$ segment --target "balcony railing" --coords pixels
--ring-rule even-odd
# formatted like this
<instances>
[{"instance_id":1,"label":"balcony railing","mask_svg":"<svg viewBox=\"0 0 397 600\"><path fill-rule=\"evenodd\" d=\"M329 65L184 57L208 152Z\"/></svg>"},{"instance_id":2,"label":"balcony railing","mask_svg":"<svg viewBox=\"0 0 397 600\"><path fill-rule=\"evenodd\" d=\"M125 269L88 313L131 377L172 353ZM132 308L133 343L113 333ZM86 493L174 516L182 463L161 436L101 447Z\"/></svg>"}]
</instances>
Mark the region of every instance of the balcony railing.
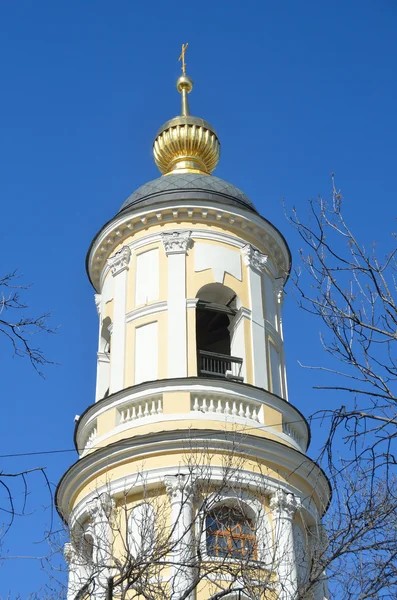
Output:
<instances>
[{"instance_id":1,"label":"balcony railing","mask_svg":"<svg viewBox=\"0 0 397 600\"><path fill-rule=\"evenodd\" d=\"M239 381L243 381L242 370L243 359L226 355L202 350L198 350L198 375L233 379Z\"/></svg>"}]
</instances>

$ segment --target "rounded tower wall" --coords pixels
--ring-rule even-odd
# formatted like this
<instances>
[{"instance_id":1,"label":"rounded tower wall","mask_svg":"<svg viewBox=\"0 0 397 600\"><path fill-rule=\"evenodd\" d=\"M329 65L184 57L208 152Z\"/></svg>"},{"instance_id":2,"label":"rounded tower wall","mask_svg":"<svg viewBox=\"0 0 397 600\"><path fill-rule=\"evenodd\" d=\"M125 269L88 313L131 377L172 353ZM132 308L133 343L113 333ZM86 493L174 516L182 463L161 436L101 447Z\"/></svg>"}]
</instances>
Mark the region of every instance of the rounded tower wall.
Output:
<instances>
[{"instance_id":1,"label":"rounded tower wall","mask_svg":"<svg viewBox=\"0 0 397 600\"><path fill-rule=\"evenodd\" d=\"M115 248L109 259L103 259L103 268L98 284L101 294L97 299L100 315L99 362L110 361L110 367L105 367L109 382L108 386L98 363L97 400L105 395L146 380L179 376L196 376L201 366L197 362L196 315L200 289L211 284L227 287L236 295L239 306L229 310L231 355L238 353L243 360L241 365L233 365L244 382L268 389L283 397L287 396L281 320L280 284L285 278L285 268L265 245L253 246L251 236L239 234L225 227L188 221L178 221L171 224L153 225L136 234L127 236ZM138 343L143 348L145 344L152 347L151 371L145 372L136 361ZM106 319L112 323L107 327L111 337L110 352L104 357L103 323ZM128 255L122 268L112 265L123 249ZM114 314L118 320L115 328L124 328L123 339L115 337ZM118 369L118 373L111 382L113 369ZM157 349L148 341L156 339ZM272 371L271 356L276 364ZM115 312L116 303L122 309ZM261 343L264 335L267 343Z\"/></svg>"},{"instance_id":2,"label":"rounded tower wall","mask_svg":"<svg viewBox=\"0 0 397 600\"><path fill-rule=\"evenodd\" d=\"M182 114L161 127L154 144L155 161L164 175L138 188L96 236L87 255L87 271L94 288L99 319L96 399L76 421L75 444L79 457L62 478L56 493L56 505L72 532L66 553L69 564L68 598L108 598L110 573L118 571L127 587L137 553L147 555L142 577L163 586L160 593L172 599L203 600L211 595L211 586L221 589L230 584L219 579L214 563L234 565L239 574L244 561L250 581L263 580L267 596L285 600L293 596L306 577L307 566L321 536L319 524L330 499L330 486L322 470L306 456L311 434L305 418L288 400L282 324L283 287L289 275L292 258L282 234L258 213L246 195L233 185L211 175L219 159L220 146L216 131L206 122L190 115L188 97L194 83L184 74L176 84L182 96ZM210 568L213 582L194 579L201 569ZM239 542L228 533L240 530Z\"/></svg>"}]
</instances>

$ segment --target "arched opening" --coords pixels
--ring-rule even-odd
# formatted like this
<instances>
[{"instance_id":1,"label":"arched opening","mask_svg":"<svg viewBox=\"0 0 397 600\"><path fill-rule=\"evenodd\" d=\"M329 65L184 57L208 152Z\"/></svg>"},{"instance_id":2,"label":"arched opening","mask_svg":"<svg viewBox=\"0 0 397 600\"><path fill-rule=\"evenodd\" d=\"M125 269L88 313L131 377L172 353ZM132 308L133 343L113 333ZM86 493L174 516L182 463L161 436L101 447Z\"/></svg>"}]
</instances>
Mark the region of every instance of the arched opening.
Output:
<instances>
[{"instance_id":1,"label":"arched opening","mask_svg":"<svg viewBox=\"0 0 397 600\"><path fill-rule=\"evenodd\" d=\"M206 521L206 546L208 555L225 558L244 559L257 560L257 547L254 523L239 507L227 504L228 505L220 505L207 514Z\"/></svg>"},{"instance_id":2,"label":"arched opening","mask_svg":"<svg viewBox=\"0 0 397 600\"><path fill-rule=\"evenodd\" d=\"M219 283L212 283L201 288L197 295L198 301L196 311L196 335L198 370L199 376L216 377L226 377L238 380L242 380L241 374L242 358L231 356L232 338L231 325L240 306L240 302L235 292L230 288Z\"/></svg>"}]
</instances>

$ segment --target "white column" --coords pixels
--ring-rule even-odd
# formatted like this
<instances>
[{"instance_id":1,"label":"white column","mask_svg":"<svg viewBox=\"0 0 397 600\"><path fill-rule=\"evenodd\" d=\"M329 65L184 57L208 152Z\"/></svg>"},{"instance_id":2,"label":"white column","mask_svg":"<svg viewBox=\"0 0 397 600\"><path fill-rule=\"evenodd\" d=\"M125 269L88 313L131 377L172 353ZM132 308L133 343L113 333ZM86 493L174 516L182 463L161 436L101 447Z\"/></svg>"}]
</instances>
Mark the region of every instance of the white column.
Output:
<instances>
[{"instance_id":1,"label":"white column","mask_svg":"<svg viewBox=\"0 0 397 600\"><path fill-rule=\"evenodd\" d=\"M92 600L104 600L106 596L107 583L110 573L108 566L112 561L112 529L111 524L112 514L115 504L109 494L104 493L87 504L87 509L91 520L94 537L94 550L93 561L97 571L96 584L94 588L94 595L91 595Z\"/></svg>"},{"instance_id":2,"label":"white column","mask_svg":"<svg viewBox=\"0 0 397 600\"><path fill-rule=\"evenodd\" d=\"M105 394L109 387L109 377L110 363L110 359L108 354L101 352L97 352L97 372L96 395L96 402L104 398Z\"/></svg>"},{"instance_id":3,"label":"white column","mask_svg":"<svg viewBox=\"0 0 397 600\"><path fill-rule=\"evenodd\" d=\"M77 553L72 543L70 542L64 544L64 557L66 562L68 566L68 581L67 596L67 600L74 600L79 591L84 584L81 580L80 573L78 565L78 558Z\"/></svg>"},{"instance_id":4,"label":"white column","mask_svg":"<svg viewBox=\"0 0 397 600\"><path fill-rule=\"evenodd\" d=\"M161 233L164 248L168 258L168 377L187 377L187 326L186 303L186 255L191 242L191 231L174 231Z\"/></svg>"},{"instance_id":5,"label":"white column","mask_svg":"<svg viewBox=\"0 0 397 600\"><path fill-rule=\"evenodd\" d=\"M131 253L130 247L125 246L107 261L111 269L112 274L114 278L114 307L111 346L110 386L110 393L116 392L124 387L125 351L125 347L126 325L125 320L126 310L127 278Z\"/></svg>"},{"instance_id":6,"label":"white column","mask_svg":"<svg viewBox=\"0 0 397 600\"><path fill-rule=\"evenodd\" d=\"M330 596L327 573L323 567L324 563L323 554L324 554L328 544L327 534L324 526L320 522L316 525L309 528L311 532L311 551L314 575L319 577L319 580L314 589L313 598L315 600L329 600Z\"/></svg>"},{"instance_id":7,"label":"white column","mask_svg":"<svg viewBox=\"0 0 397 600\"><path fill-rule=\"evenodd\" d=\"M292 494L286 493L281 490L277 490L272 496L270 502L270 507L272 512L274 527L274 540L275 546L274 550L279 591L278 600L293 600L296 596L298 588L293 538L293 521L294 515L299 505L298 499Z\"/></svg>"},{"instance_id":8,"label":"white column","mask_svg":"<svg viewBox=\"0 0 397 600\"><path fill-rule=\"evenodd\" d=\"M172 553L171 558L173 565L172 569L171 588L171 600L177 600L193 582L193 564L189 565L193 560L193 487L190 475L179 475L166 477L165 480L166 489L170 499L171 507L171 521L172 525L171 540ZM194 596L193 590L188 597L191 600Z\"/></svg>"},{"instance_id":9,"label":"white column","mask_svg":"<svg viewBox=\"0 0 397 600\"><path fill-rule=\"evenodd\" d=\"M247 267L249 282L249 290L251 309L252 353L253 371L254 385L268 390L267 355L265 332L263 305L263 289L262 280L263 272L268 257L248 244L242 250L244 262Z\"/></svg>"}]
</instances>

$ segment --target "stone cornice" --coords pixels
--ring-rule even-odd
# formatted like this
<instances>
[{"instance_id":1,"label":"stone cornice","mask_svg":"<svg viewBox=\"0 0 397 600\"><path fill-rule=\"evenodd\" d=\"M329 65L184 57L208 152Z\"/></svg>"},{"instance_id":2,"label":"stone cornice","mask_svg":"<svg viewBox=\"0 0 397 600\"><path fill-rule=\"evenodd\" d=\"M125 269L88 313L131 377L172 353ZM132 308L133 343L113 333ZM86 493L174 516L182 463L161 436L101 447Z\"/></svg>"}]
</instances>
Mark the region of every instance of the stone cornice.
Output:
<instances>
[{"instance_id":1,"label":"stone cornice","mask_svg":"<svg viewBox=\"0 0 397 600\"><path fill-rule=\"evenodd\" d=\"M111 494L115 498L125 497L125 490L133 490L136 494L153 489L158 490L161 484L164 484L166 479L178 476L180 472L180 466L173 465L143 471L138 479L136 473L112 480L90 493L76 505L70 515L70 524L72 528L75 522L82 522L87 515L87 505L101 493ZM297 499L300 506L313 518L318 528L319 515L312 499L301 495L299 490L289 483L281 482L276 478L252 472L245 469L239 469L237 473L229 473L232 489L221 496L233 495L233 488L238 488L240 497L247 499L250 495L254 505L256 500L252 497L253 487L261 491L262 496L271 496L280 489L287 494L293 494ZM209 476L215 487L223 483L225 478L225 468L211 465L202 478L202 469L192 470L191 474L194 478L195 491L199 492L201 483L208 483Z\"/></svg>"},{"instance_id":2,"label":"stone cornice","mask_svg":"<svg viewBox=\"0 0 397 600\"><path fill-rule=\"evenodd\" d=\"M95 474L104 470L109 473L111 469L124 462L137 460L144 461L148 456L168 453L170 456L176 452L186 452L187 447L191 447L192 442L197 452L232 452L236 442L234 435L229 439L225 437L224 432L203 429L198 431L190 431L188 437L182 437L180 431L155 433L126 439L97 450L93 453L87 455L72 465L62 478L57 488L55 503L63 518L68 518L72 500L78 493L88 480L92 478ZM324 473L316 463L301 453L278 442L245 433L238 441L238 455L256 456L259 460L278 465L282 472L293 474L308 482L318 500L322 513L326 510L331 494L330 485Z\"/></svg>"},{"instance_id":3,"label":"stone cornice","mask_svg":"<svg viewBox=\"0 0 397 600\"><path fill-rule=\"evenodd\" d=\"M87 256L87 270L94 287L99 290L99 283L106 261L112 252L135 233L143 229L147 230L152 225L162 225L165 231L175 227L176 219L188 223L192 223L192 237L194 237L194 229L199 228L201 223L225 226L231 235L236 235L243 241L243 245L252 242L260 251L265 250L277 265L277 272L279 276L288 276L291 265L291 256L287 245L282 235L272 224L262 217L242 208L220 205L216 208L203 207L202 202L189 201L189 203L181 201L175 201L166 205L154 205L148 210L138 208L133 212L120 213L104 226L93 241Z\"/></svg>"}]
</instances>

